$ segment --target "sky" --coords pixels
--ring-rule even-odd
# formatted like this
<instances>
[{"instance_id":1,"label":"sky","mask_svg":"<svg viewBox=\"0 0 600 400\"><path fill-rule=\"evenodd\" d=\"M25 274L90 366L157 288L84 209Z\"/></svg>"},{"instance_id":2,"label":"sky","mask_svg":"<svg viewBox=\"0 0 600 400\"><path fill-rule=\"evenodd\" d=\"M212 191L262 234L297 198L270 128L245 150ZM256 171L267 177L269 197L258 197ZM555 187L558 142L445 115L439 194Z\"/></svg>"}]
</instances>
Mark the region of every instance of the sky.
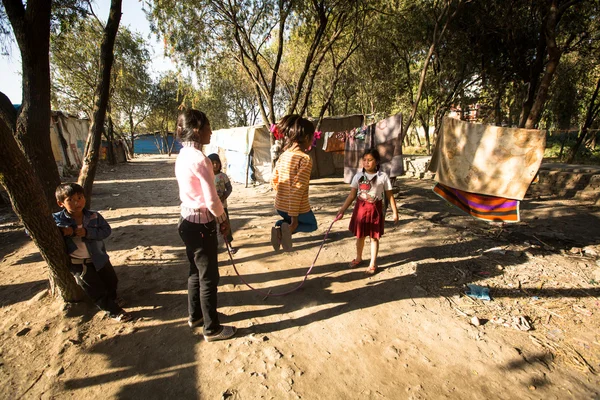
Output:
<instances>
[{"instance_id":1,"label":"sky","mask_svg":"<svg viewBox=\"0 0 600 400\"><path fill-rule=\"evenodd\" d=\"M157 39L155 35L151 35L148 22L142 8L142 3L138 0L123 0L122 7L122 14L120 26L128 26L130 30L135 31L142 35L147 42L153 53L151 72L154 77L160 72L175 69L175 65L167 58L162 55L162 44ZM22 95L21 60L18 47L13 40L12 48L9 55L0 55L0 91L7 95L13 104L17 104L21 103ZM97 16L104 21L108 18L110 6L110 0L95 0L94 10Z\"/></svg>"}]
</instances>

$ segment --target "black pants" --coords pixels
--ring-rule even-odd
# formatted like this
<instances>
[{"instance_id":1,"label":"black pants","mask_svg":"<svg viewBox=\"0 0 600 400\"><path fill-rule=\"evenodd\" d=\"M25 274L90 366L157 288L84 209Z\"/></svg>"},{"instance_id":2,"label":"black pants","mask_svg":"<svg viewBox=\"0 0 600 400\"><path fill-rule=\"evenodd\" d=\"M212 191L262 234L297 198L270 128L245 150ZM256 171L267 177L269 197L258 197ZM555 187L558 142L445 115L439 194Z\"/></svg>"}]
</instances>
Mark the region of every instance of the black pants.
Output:
<instances>
[{"instance_id":1,"label":"black pants","mask_svg":"<svg viewBox=\"0 0 600 400\"><path fill-rule=\"evenodd\" d=\"M117 314L123 311L115 302L117 296L116 294L118 279L111 263L109 262L101 269L98 272L92 262L84 264L71 264L70 268L72 273L75 277L77 283L99 308L112 314Z\"/></svg>"},{"instance_id":2,"label":"black pants","mask_svg":"<svg viewBox=\"0 0 600 400\"><path fill-rule=\"evenodd\" d=\"M221 328L217 312L217 289L220 277L218 269L218 241L215 221L205 224L196 224L181 218L178 227L178 232L186 247L186 254L189 260L188 293L188 310L190 319L194 321L204 317L204 333L208 335L217 334Z\"/></svg>"}]
</instances>

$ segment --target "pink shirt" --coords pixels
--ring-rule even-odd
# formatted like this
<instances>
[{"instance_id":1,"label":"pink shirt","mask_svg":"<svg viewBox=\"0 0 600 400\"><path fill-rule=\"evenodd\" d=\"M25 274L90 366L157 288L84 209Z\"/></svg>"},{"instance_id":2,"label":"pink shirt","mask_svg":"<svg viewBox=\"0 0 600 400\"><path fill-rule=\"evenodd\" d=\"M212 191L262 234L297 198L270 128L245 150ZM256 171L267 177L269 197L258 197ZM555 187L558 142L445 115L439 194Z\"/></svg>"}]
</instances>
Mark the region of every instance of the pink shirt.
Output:
<instances>
[{"instance_id":1,"label":"pink shirt","mask_svg":"<svg viewBox=\"0 0 600 400\"><path fill-rule=\"evenodd\" d=\"M181 213L182 217L189 221L197 223L207 223L224 214L224 208L217 194L214 182L214 175L211 161L195 146L194 142L184 142L176 161L175 168L175 173L179 188L179 194L181 202Z\"/></svg>"}]
</instances>

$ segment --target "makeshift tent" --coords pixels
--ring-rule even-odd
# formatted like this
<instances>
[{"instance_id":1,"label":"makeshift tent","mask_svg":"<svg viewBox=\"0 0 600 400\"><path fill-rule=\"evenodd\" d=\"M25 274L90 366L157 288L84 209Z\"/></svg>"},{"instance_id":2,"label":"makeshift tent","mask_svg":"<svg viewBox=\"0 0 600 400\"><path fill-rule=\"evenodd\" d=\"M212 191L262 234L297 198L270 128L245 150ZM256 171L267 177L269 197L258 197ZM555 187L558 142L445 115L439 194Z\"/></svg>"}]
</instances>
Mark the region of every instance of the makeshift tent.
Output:
<instances>
[{"instance_id":1,"label":"makeshift tent","mask_svg":"<svg viewBox=\"0 0 600 400\"><path fill-rule=\"evenodd\" d=\"M252 181L265 183L270 181L271 175L270 130L262 124L250 127L240 127L213 131L210 144L204 147L205 154L218 153L221 159L223 170L234 182L245 183ZM332 175L340 172L338 164L343 167L343 154L340 161L336 161L334 153L327 153L322 150L323 144L323 137L317 141L317 146L309 152L313 162L313 169L310 178L317 178ZM337 131L355 128L361 125L363 119L362 115L351 115L353 116L324 118L321 125L320 131Z\"/></svg>"},{"instance_id":2,"label":"makeshift tent","mask_svg":"<svg viewBox=\"0 0 600 400\"><path fill-rule=\"evenodd\" d=\"M271 175L270 133L266 126L262 125L247 127L239 127L235 128L218 130L213 132L210 144L204 147L205 154L215 153L219 154L222 164L223 171L235 182L246 183L249 181L263 182L269 182Z\"/></svg>"},{"instance_id":3,"label":"makeshift tent","mask_svg":"<svg viewBox=\"0 0 600 400\"><path fill-rule=\"evenodd\" d=\"M51 116L50 133L52 151L58 167L60 176L76 175L82 166L83 160L90 122L88 119L84 119L58 111L53 111ZM113 145L117 162L126 162L126 150L121 140L116 140ZM107 144L103 141L102 146L101 160L106 158Z\"/></svg>"},{"instance_id":4,"label":"makeshift tent","mask_svg":"<svg viewBox=\"0 0 600 400\"><path fill-rule=\"evenodd\" d=\"M70 172L81 168L89 127L89 119L82 119L61 112L53 111L51 119L50 132L52 151L58 167L60 175L64 176Z\"/></svg>"}]
</instances>

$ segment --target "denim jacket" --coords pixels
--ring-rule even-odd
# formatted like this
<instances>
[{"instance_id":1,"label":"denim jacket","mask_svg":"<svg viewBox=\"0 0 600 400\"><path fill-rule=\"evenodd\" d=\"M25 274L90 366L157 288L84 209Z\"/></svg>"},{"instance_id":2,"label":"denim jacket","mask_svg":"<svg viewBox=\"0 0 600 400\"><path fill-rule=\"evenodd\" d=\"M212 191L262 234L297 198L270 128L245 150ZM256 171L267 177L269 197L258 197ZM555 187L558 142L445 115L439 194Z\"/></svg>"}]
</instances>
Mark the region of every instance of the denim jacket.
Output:
<instances>
[{"instance_id":1,"label":"denim jacket","mask_svg":"<svg viewBox=\"0 0 600 400\"><path fill-rule=\"evenodd\" d=\"M101 215L97 212L83 209L83 226L86 230L86 236L81 238L90 255L96 270L102 269L107 263L109 259L103 240L111 235L111 227ZM55 222L58 227L70 227L76 230L77 226L75 221L64 208L63 210L52 214ZM70 254L78 248L71 237L64 237L68 254Z\"/></svg>"}]
</instances>

